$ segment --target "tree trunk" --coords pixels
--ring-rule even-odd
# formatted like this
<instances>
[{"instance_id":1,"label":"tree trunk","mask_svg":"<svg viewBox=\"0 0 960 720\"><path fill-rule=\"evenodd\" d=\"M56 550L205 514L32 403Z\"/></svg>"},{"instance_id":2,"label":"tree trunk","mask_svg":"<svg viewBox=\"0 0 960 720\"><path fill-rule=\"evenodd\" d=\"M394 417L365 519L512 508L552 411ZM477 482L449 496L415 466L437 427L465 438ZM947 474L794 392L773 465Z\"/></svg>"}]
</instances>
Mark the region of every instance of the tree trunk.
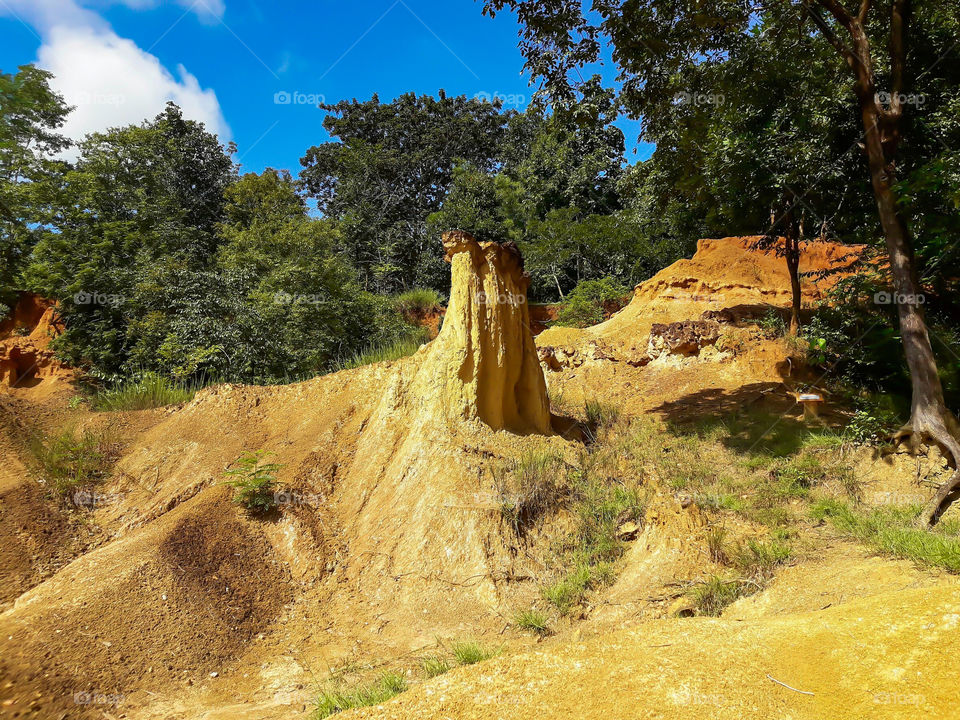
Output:
<instances>
[{"instance_id":1,"label":"tree trunk","mask_svg":"<svg viewBox=\"0 0 960 720\"><path fill-rule=\"evenodd\" d=\"M793 338L798 335L800 324L800 314L802 298L799 271L800 253L798 232L792 221L788 227L785 242L785 249L786 261L791 284L792 298L789 334Z\"/></svg>"},{"instance_id":2,"label":"tree trunk","mask_svg":"<svg viewBox=\"0 0 960 720\"><path fill-rule=\"evenodd\" d=\"M857 93L860 104L872 186L889 256L900 328L912 386L911 418L898 434L898 438L910 436L913 446L917 447L923 438L930 438L950 453L955 465L960 461L960 443L958 439L958 423L946 406L943 391L922 310L922 297L912 244L906 224L897 206L893 161L884 145L894 148L899 137L899 117L892 128L889 119L882 117L875 98L876 93L871 70L871 60L865 34L857 25L852 33L856 55ZM928 525L935 522L945 500L960 483L960 469L941 488L922 514L921 520Z\"/></svg>"}]
</instances>

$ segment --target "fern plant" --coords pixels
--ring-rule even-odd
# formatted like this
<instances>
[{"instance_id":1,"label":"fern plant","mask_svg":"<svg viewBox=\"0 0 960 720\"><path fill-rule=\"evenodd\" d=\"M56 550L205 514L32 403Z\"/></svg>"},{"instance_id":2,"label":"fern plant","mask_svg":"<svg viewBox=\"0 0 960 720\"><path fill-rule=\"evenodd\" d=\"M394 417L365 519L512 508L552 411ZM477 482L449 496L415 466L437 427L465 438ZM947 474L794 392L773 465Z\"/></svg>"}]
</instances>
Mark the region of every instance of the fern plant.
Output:
<instances>
[{"instance_id":1,"label":"fern plant","mask_svg":"<svg viewBox=\"0 0 960 720\"><path fill-rule=\"evenodd\" d=\"M233 463L238 466L227 470L223 473L232 477L225 483L235 488L234 502L245 506L249 511L263 513L270 511L277 505L275 494L276 488L276 474L282 464L263 462L263 460L274 453L263 450L252 452L245 452Z\"/></svg>"}]
</instances>

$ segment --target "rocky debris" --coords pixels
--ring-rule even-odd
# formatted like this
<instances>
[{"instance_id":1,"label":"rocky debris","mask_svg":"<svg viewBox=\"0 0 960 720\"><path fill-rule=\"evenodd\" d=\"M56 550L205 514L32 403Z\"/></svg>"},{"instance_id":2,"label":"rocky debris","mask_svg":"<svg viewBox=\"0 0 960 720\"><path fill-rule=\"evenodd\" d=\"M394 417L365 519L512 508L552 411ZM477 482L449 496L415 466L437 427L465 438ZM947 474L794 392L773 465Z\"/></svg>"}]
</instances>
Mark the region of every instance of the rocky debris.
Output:
<instances>
[{"instance_id":1,"label":"rocky debris","mask_svg":"<svg viewBox=\"0 0 960 720\"><path fill-rule=\"evenodd\" d=\"M601 361L613 361L618 360L609 348L600 341L590 341L582 349L568 346L542 346L537 349L539 359L544 370L556 372L564 369L580 367L586 363L593 363Z\"/></svg>"},{"instance_id":2,"label":"rocky debris","mask_svg":"<svg viewBox=\"0 0 960 720\"><path fill-rule=\"evenodd\" d=\"M450 302L438 337L428 347L412 387L416 397L420 398L426 411L451 421L479 419L495 430L508 430L519 433L551 434L550 415L545 382L531 331L527 295L530 277L524 270L522 257L514 243L478 242L471 234L461 231L451 231L443 235L445 258L452 265Z\"/></svg>"},{"instance_id":3,"label":"rocky debris","mask_svg":"<svg viewBox=\"0 0 960 720\"><path fill-rule=\"evenodd\" d=\"M710 310L704 311L699 318L704 321L714 321L722 325L734 324L737 320L735 315L730 309L723 309L719 310Z\"/></svg>"},{"instance_id":4,"label":"rocky debris","mask_svg":"<svg viewBox=\"0 0 960 720\"><path fill-rule=\"evenodd\" d=\"M636 539L637 535L641 529L639 525L632 521L628 521L620 525L617 529L617 537L622 540L629 541Z\"/></svg>"},{"instance_id":5,"label":"rocky debris","mask_svg":"<svg viewBox=\"0 0 960 720\"><path fill-rule=\"evenodd\" d=\"M648 342L647 354L652 360L667 354L688 356L698 354L704 347L715 344L719 337L719 323L714 320L686 320L667 324L657 323L652 326Z\"/></svg>"}]
</instances>

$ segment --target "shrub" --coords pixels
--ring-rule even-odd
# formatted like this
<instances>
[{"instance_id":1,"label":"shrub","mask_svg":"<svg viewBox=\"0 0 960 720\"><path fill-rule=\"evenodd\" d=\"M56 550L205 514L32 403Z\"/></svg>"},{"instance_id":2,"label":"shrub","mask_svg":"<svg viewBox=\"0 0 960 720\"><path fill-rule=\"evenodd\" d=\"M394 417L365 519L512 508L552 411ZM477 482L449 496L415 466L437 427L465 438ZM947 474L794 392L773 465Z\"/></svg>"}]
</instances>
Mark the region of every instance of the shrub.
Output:
<instances>
[{"instance_id":1,"label":"shrub","mask_svg":"<svg viewBox=\"0 0 960 720\"><path fill-rule=\"evenodd\" d=\"M86 485L95 484L108 476L112 465L119 455L119 446L110 433L104 431L84 430L79 433L72 428L49 437L35 435L30 442L31 453L41 467L44 482L54 489L57 494L65 496Z\"/></svg>"},{"instance_id":2,"label":"shrub","mask_svg":"<svg viewBox=\"0 0 960 720\"><path fill-rule=\"evenodd\" d=\"M783 337L787 335L787 325L783 313L774 308L770 308L765 312L764 316L757 321L757 325L768 337L775 338Z\"/></svg>"},{"instance_id":3,"label":"shrub","mask_svg":"<svg viewBox=\"0 0 960 720\"><path fill-rule=\"evenodd\" d=\"M603 322L605 305L621 302L629 293L629 289L614 279L608 277L603 279L582 281L565 297L565 303L558 313L556 324L561 326L586 327Z\"/></svg>"},{"instance_id":4,"label":"shrub","mask_svg":"<svg viewBox=\"0 0 960 720\"><path fill-rule=\"evenodd\" d=\"M262 463L264 457L274 454L263 450L242 454L234 463L240 467L226 470L225 474L235 478L225 483L237 489L233 502L244 505L250 512L268 512L276 506L275 492L276 488L276 480L275 473L283 466L275 463Z\"/></svg>"},{"instance_id":5,"label":"shrub","mask_svg":"<svg viewBox=\"0 0 960 720\"><path fill-rule=\"evenodd\" d=\"M449 661L445 658L437 656L428 656L421 658L421 668L425 677L429 679L448 672L451 668Z\"/></svg>"},{"instance_id":6,"label":"shrub","mask_svg":"<svg viewBox=\"0 0 960 720\"><path fill-rule=\"evenodd\" d=\"M174 381L166 377L151 373L145 373L138 378L128 380L115 388L99 392L94 399L92 405L95 410L106 411L141 410L188 402L195 394L199 386Z\"/></svg>"},{"instance_id":7,"label":"shrub","mask_svg":"<svg viewBox=\"0 0 960 720\"><path fill-rule=\"evenodd\" d=\"M541 636L549 634L549 629L548 618L546 614L532 607L531 609L519 611L514 618L514 623L517 627Z\"/></svg>"},{"instance_id":8,"label":"shrub","mask_svg":"<svg viewBox=\"0 0 960 720\"><path fill-rule=\"evenodd\" d=\"M474 641L458 641L451 644L451 651L458 664L463 665L469 665L484 661L497 655L501 652L501 648L490 648Z\"/></svg>"},{"instance_id":9,"label":"shrub","mask_svg":"<svg viewBox=\"0 0 960 720\"><path fill-rule=\"evenodd\" d=\"M385 672L371 683L354 687L349 689L333 688L322 690L317 700L313 716L314 720L321 720L335 714L346 710L377 705L383 703L408 689L406 679L400 674L392 672Z\"/></svg>"},{"instance_id":10,"label":"shrub","mask_svg":"<svg viewBox=\"0 0 960 720\"><path fill-rule=\"evenodd\" d=\"M412 289L396 296L395 300L397 307L402 313L410 315L420 315L439 310L442 305L442 299L436 291L432 289Z\"/></svg>"},{"instance_id":11,"label":"shrub","mask_svg":"<svg viewBox=\"0 0 960 720\"><path fill-rule=\"evenodd\" d=\"M857 403L857 409L843 431L843 438L848 441L856 443L864 443L881 444L890 437L895 429L901 425L896 409L880 401L874 401L870 399L858 398Z\"/></svg>"}]
</instances>

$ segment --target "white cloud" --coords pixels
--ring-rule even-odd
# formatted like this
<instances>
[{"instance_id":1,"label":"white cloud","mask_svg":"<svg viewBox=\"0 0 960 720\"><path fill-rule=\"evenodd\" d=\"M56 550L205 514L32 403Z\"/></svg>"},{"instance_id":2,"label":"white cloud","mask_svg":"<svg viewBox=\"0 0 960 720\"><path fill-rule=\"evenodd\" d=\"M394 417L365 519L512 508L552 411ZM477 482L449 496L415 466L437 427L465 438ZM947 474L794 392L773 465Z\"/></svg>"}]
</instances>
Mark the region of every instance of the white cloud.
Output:
<instances>
[{"instance_id":1,"label":"white cloud","mask_svg":"<svg viewBox=\"0 0 960 720\"><path fill-rule=\"evenodd\" d=\"M203 122L208 130L217 133L224 142L231 135L213 89L202 89L197 78L179 64L176 77L160 63L157 57L140 48L131 40L119 37L100 16L70 0L13 0L13 11L40 31L42 44L38 51L37 65L54 73L52 85L74 109L68 117L62 132L72 139L79 139L88 133L151 119L162 111L166 102L172 100L182 107L185 117ZM215 0L199 0L214 10L224 6ZM122 0L132 6L144 0ZM0 14L5 6L0 2ZM180 4L193 5L187 0Z\"/></svg>"},{"instance_id":2,"label":"white cloud","mask_svg":"<svg viewBox=\"0 0 960 720\"><path fill-rule=\"evenodd\" d=\"M225 11L225 5L223 0L175 0L176 4L195 14L204 22L215 23L221 19ZM156 7L160 4L160 0L114 0L114 1L136 10L151 9Z\"/></svg>"}]
</instances>

